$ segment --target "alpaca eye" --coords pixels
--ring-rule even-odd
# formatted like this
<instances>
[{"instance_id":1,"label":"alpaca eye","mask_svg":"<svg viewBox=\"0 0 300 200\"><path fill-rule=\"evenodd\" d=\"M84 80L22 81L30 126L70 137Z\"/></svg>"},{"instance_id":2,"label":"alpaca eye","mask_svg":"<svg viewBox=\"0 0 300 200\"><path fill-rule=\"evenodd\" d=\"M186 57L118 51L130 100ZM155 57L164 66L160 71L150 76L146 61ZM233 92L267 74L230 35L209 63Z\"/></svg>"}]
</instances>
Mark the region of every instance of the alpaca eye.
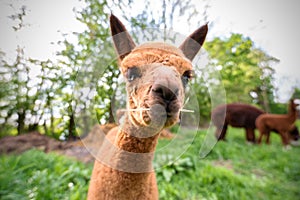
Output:
<instances>
[{"instance_id":1,"label":"alpaca eye","mask_svg":"<svg viewBox=\"0 0 300 200\"><path fill-rule=\"evenodd\" d=\"M195 73L194 72L193 70L188 70L184 72L182 76L182 82L185 87L189 81L193 78Z\"/></svg>"},{"instance_id":2,"label":"alpaca eye","mask_svg":"<svg viewBox=\"0 0 300 200\"><path fill-rule=\"evenodd\" d=\"M128 81L132 81L137 78L141 77L141 70L137 67L130 67L132 68L128 68L126 75L126 77Z\"/></svg>"}]
</instances>

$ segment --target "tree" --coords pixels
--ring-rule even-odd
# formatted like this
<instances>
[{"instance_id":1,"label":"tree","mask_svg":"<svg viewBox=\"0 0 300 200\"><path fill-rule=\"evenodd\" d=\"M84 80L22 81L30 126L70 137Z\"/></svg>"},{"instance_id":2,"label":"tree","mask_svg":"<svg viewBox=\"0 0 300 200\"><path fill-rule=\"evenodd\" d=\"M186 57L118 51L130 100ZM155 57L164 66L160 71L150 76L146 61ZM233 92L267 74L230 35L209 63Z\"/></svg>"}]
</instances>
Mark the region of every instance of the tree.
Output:
<instances>
[{"instance_id":1,"label":"tree","mask_svg":"<svg viewBox=\"0 0 300 200\"><path fill-rule=\"evenodd\" d=\"M291 97L293 99L300 99L300 88L295 87L294 90L294 91Z\"/></svg>"},{"instance_id":2,"label":"tree","mask_svg":"<svg viewBox=\"0 0 300 200\"><path fill-rule=\"evenodd\" d=\"M274 101L273 90L274 89L272 83L274 70L269 66L273 63L279 62L277 59L268 55L260 49L256 48L252 40L244 37L240 34L233 34L228 38L216 38L205 43L205 47L209 54L211 60L209 64L220 72L222 79L222 83L226 91L227 99L227 103L234 102L255 103L260 105L267 111L269 111L269 103Z\"/></svg>"},{"instance_id":3,"label":"tree","mask_svg":"<svg viewBox=\"0 0 300 200\"><path fill-rule=\"evenodd\" d=\"M33 103L34 97L34 87L30 81L30 68L29 63L24 54L24 49L18 46L16 50L17 55L14 61L10 63L5 60L5 54L2 54L1 59L2 68L0 73L2 83L7 84L3 87L0 101L1 103L1 114L0 114L4 124L10 124L17 127L17 134L22 134L25 130L25 125L28 125L32 123L28 116L32 114ZM9 16L10 19L17 23L13 28L16 33L24 27L24 18L26 15L26 6L21 6L19 13Z\"/></svg>"},{"instance_id":4,"label":"tree","mask_svg":"<svg viewBox=\"0 0 300 200\"><path fill-rule=\"evenodd\" d=\"M62 85L62 98L65 103L63 109L61 109L61 114L67 116L69 120L66 129L70 131L75 129L73 127L75 118L76 118L76 125L81 133L88 133L89 127L98 122L87 120L93 116L95 107L95 101L97 101L97 106L105 110L105 114L110 112L110 106L102 106L107 98L109 101L114 89L104 92L103 86L115 84L118 73L116 66L113 62L116 61L113 49L106 39L109 38L108 13L107 14L109 6L107 1L85 0L86 6L82 11L76 13L79 21L86 25L86 29L81 33L75 33L78 39L76 44L71 43L66 39L61 42L65 48L60 54L62 57L60 64L63 68L68 69L68 75L63 79L66 80ZM103 115L102 117L105 121L112 118L112 116ZM66 135L70 136L75 135L75 132L70 132ZM98 95L93 95L98 91Z\"/></svg>"},{"instance_id":5,"label":"tree","mask_svg":"<svg viewBox=\"0 0 300 200\"><path fill-rule=\"evenodd\" d=\"M59 72L57 67L50 60L42 61L30 58L26 56L24 47L18 46L16 50L16 57L11 61L7 61L9 60L3 52L0 56L1 69L0 76L0 85L2 86L0 90L0 120L1 126L0 130L3 135L10 134L19 134L34 130L38 130L40 125L44 124L45 132L48 134L47 121L49 121L50 128L49 133L53 134L54 128L53 124L54 122L54 113L52 105L55 97L56 89L58 88L56 83ZM19 13L11 15L10 18L17 24L12 27L16 33L26 26L24 20L27 12L26 7L22 6Z\"/></svg>"}]
</instances>

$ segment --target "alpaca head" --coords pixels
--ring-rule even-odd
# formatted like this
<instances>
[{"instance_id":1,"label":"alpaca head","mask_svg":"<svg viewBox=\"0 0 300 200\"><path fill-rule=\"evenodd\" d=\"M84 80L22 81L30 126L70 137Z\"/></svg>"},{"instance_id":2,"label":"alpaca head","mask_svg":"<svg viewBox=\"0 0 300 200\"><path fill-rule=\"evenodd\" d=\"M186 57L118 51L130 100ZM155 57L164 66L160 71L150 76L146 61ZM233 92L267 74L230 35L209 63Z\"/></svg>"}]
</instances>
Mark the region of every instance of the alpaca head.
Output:
<instances>
[{"instance_id":1,"label":"alpaca head","mask_svg":"<svg viewBox=\"0 0 300 200\"><path fill-rule=\"evenodd\" d=\"M123 24L112 14L110 18L111 29L114 45L119 58L120 65L120 69L126 81L127 99L127 107L129 120L136 126L141 127L147 127L154 121L163 121L163 127L167 127L176 123L179 119L180 110L183 106L184 94L184 88L187 83L193 76L193 70L191 61L200 49L205 39L208 30L207 25L202 26L188 37L179 48L163 43L148 43L138 46L136 46Z\"/></svg>"},{"instance_id":2,"label":"alpaca head","mask_svg":"<svg viewBox=\"0 0 300 200\"><path fill-rule=\"evenodd\" d=\"M298 141L300 137L298 128L296 127L298 126L293 125L295 126L292 126L291 130L289 132L289 136L291 141Z\"/></svg>"}]
</instances>

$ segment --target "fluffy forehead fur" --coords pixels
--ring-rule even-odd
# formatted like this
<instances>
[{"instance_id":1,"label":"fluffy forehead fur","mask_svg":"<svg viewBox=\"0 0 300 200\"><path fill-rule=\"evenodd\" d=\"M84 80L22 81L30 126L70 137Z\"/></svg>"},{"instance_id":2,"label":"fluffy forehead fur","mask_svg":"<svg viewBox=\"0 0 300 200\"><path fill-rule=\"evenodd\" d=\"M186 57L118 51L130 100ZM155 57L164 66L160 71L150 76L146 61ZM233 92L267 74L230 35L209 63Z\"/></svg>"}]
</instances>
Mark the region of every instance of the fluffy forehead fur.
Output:
<instances>
[{"instance_id":1,"label":"fluffy forehead fur","mask_svg":"<svg viewBox=\"0 0 300 200\"><path fill-rule=\"evenodd\" d=\"M124 75L129 67L141 66L148 65L154 63L161 63L166 66L171 66L175 67L179 74L182 75L186 71L192 69L192 65L190 61L185 57L181 50L173 46L163 43L147 43L137 47L128 55L122 60L121 65L121 70Z\"/></svg>"}]
</instances>

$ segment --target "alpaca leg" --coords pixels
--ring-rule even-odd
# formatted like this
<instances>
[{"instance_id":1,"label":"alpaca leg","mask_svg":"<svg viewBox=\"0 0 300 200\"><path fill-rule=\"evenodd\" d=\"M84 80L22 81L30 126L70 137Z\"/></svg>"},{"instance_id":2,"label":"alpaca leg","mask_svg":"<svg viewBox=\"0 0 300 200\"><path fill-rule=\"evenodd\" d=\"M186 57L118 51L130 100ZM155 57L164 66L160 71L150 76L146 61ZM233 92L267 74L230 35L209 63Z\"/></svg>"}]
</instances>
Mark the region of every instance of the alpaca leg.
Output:
<instances>
[{"instance_id":1,"label":"alpaca leg","mask_svg":"<svg viewBox=\"0 0 300 200\"><path fill-rule=\"evenodd\" d=\"M270 144L270 133L269 131L267 135L266 133L266 144Z\"/></svg>"},{"instance_id":2,"label":"alpaca leg","mask_svg":"<svg viewBox=\"0 0 300 200\"><path fill-rule=\"evenodd\" d=\"M246 128L246 140L249 142L255 143L255 136L254 129L248 128Z\"/></svg>"},{"instance_id":3,"label":"alpaca leg","mask_svg":"<svg viewBox=\"0 0 300 200\"><path fill-rule=\"evenodd\" d=\"M270 132L271 131L267 130L263 132L263 135L266 139L266 144L270 144Z\"/></svg>"},{"instance_id":4,"label":"alpaca leg","mask_svg":"<svg viewBox=\"0 0 300 200\"><path fill-rule=\"evenodd\" d=\"M281 135L282 143L285 147L286 146L290 143L289 142L288 132L281 132L280 135Z\"/></svg>"},{"instance_id":5,"label":"alpaca leg","mask_svg":"<svg viewBox=\"0 0 300 200\"><path fill-rule=\"evenodd\" d=\"M259 135L257 143L260 144L261 144L262 138L264 134L262 129L261 131L259 128Z\"/></svg>"},{"instance_id":6,"label":"alpaca leg","mask_svg":"<svg viewBox=\"0 0 300 200\"><path fill-rule=\"evenodd\" d=\"M225 140L225 137L227 129L227 125L225 125L221 128L217 128L216 132L215 133L216 138L219 140Z\"/></svg>"},{"instance_id":7,"label":"alpaca leg","mask_svg":"<svg viewBox=\"0 0 300 200\"><path fill-rule=\"evenodd\" d=\"M269 133L270 135L270 130L268 128L264 127L258 127L258 129L260 133L258 140L258 144L260 144L262 140L263 137L266 137L268 141Z\"/></svg>"}]
</instances>

